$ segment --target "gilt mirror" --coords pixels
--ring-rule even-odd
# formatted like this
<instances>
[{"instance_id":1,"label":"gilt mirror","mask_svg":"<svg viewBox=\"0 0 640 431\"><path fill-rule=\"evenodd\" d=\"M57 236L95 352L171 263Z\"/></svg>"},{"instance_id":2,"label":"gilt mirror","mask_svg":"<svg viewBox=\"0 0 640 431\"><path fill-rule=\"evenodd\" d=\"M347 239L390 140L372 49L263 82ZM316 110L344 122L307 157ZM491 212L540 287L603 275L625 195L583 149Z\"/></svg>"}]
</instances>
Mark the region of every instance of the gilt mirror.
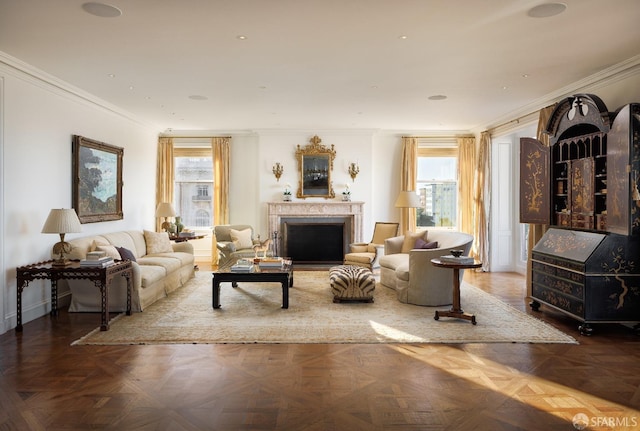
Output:
<instances>
[{"instance_id":1,"label":"gilt mirror","mask_svg":"<svg viewBox=\"0 0 640 431\"><path fill-rule=\"evenodd\" d=\"M326 199L335 197L335 193L333 189L331 177L333 166L333 162L336 154L333 145L329 148L321 144L321 139L315 135L305 147L297 146L296 157L298 162L299 180L297 198L322 197Z\"/></svg>"}]
</instances>

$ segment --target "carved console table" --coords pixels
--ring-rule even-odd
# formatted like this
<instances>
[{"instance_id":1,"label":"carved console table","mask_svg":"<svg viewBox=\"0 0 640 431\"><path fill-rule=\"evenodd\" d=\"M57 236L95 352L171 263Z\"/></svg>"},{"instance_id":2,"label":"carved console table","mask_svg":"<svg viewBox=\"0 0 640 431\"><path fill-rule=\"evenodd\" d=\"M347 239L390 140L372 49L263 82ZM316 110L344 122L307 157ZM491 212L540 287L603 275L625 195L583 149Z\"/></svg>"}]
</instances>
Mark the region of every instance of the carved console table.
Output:
<instances>
[{"instance_id":1,"label":"carved console table","mask_svg":"<svg viewBox=\"0 0 640 431\"><path fill-rule=\"evenodd\" d=\"M58 300L57 285L58 280L65 279L87 279L91 281L100 289L101 299L101 331L109 330L109 318L108 295L109 288L114 277L119 276L125 277L127 281L127 299L126 314L131 315L133 269L130 261L118 261L111 265L106 267L81 266L79 262L74 262L70 265L65 267L52 267L52 261L41 262L17 268L17 321L16 332L22 332L23 328L22 321L22 293L31 281L38 279L49 279L51 284L51 316L57 316L58 312L57 305Z\"/></svg>"}]
</instances>

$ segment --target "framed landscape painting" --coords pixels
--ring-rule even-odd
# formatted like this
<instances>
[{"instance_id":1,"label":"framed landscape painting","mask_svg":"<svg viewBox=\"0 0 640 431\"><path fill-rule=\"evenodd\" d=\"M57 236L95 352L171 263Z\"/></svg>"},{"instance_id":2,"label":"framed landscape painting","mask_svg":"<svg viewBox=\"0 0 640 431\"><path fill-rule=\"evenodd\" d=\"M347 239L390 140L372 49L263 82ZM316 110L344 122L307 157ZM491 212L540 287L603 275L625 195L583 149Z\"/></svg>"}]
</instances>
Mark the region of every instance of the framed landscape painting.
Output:
<instances>
[{"instance_id":1,"label":"framed landscape painting","mask_svg":"<svg viewBox=\"0 0 640 431\"><path fill-rule=\"evenodd\" d=\"M123 148L117 147L76 135L74 134L72 144L72 167L73 171L72 198L72 204L77 213L81 223L89 223L123 219L122 204L122 172Z\"/></svg>"}]
</instances>

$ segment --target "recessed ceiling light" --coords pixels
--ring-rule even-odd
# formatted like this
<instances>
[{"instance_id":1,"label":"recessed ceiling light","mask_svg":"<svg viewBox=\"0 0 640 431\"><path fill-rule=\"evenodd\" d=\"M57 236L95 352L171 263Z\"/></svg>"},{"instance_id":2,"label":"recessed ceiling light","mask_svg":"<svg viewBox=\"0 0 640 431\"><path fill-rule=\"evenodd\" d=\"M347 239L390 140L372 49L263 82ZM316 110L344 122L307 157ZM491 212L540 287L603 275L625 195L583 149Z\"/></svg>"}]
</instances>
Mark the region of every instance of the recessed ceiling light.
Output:
<instances>
[{"instance_id":1,"label":"recessed ceiling light","mask_svg":"<svg viewBox=\"0 0 640 431\"><path fill-rule=\"evenodd\" d=\"M246 40L247 38L247 36L243 35L239 35L238 34L237 39L242 40Z\"/></svg>"},{"instance_id":2,"label":"recessed ceiling light","mask_svg":"<svg viewBox=\"0 0 640 431\"><path fill-rule=\"evenodd\" d=\"M443 100L447 99L447 96L443 95L433 95L428 97L429 101L430 100L436 101Z\"/></svg>"},{"instance_id":3,"label":"recessed ceiling light","mask_svg":"<svg viewBox=\"0 0 640 431\"><path fill-rule=\"evenodd\" d=\"M135 87L133 86L129 86L129 90L134 90Z\"/></svg>"},{"instance_id":4,"label":"recessed ceiling light","mask_svg":"<svg viewBox=\"0 0 640 431\"><path fill-rule=\"evenodd\" d=\"M122 15L122 11L117 7L101 3L94 2L83 3L82 7L86 12L95 16L107 18L118 17Z\"/></svg>"},{"instance_id":5,"label":"recessed ceiling light","mask_svg":"<svg viewBox=\"0 0 640 431\"><path fill-rule=\"evenodd\" d=\"M204 100L208 100L208 97L200 95L191 95L190 94L189 99L194 100L202 101Z\"/></svg>"},{"instance_id":6,"label":"recessed ceiling light","mask_svg":"<svg viewBox=\"0 0 640 431\"><path fill-rule=\"evenodd\" d=\"M528 17L538 18L542 18L551 17L560 14L566 10L567 5L563 3L544 3L530 9L527 13Z\"/></svg>"},{"instance_id":7,"label":"recessed ceiling light","mask_svg":"<svg viewBox=\"0 0 640 431\"><path fill-rule=\"evenodd\" d=\"M529 76L529 74L525 74L527 73L520 75L524 78L528 78Z\"/></svg>"},{"instance_id":8,"label":"recessed ceiling light","mask_svg":"<svg viewBox=\"0 0 640 431\"><path fill-rule=\"evenodd\" d=\"M408 36L404 35L402 35L398 37L400 38L398 39L404 40L408 39Z\"/></svg>"},{"instance_id":9,"label":"recessed ceiling light","mask_svg":"<svg viewBox=\"0 0 640 431\"><path fill-rule=\"evenodd\" d=\"M116 75L112 73L111 73L107 75L109 76L107 77L114 78L115 78Z\"/></svg>"}]
</instances>

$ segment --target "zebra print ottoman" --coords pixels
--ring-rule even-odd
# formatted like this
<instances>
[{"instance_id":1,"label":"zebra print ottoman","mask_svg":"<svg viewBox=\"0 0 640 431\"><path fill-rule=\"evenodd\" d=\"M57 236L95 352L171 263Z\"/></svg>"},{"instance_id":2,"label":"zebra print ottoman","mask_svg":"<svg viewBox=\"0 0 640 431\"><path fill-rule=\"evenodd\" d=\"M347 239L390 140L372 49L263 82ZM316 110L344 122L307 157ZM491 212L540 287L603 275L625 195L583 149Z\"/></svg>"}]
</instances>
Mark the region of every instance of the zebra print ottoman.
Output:
<instances>
[{"instance_id":1,"label":"zebra print ottoman","mask_svg":"<svg viewBox=\"0 0 640 431\"><path fill-rule=\"evenodd\" d=\"M338 303L342 301L355 301L374 302L373 295L376 282L372 273L368 268L352 265L341 265L330 268L329 276L332 292L334 296L333 302Z\"/></svg>"}]
</instances>

